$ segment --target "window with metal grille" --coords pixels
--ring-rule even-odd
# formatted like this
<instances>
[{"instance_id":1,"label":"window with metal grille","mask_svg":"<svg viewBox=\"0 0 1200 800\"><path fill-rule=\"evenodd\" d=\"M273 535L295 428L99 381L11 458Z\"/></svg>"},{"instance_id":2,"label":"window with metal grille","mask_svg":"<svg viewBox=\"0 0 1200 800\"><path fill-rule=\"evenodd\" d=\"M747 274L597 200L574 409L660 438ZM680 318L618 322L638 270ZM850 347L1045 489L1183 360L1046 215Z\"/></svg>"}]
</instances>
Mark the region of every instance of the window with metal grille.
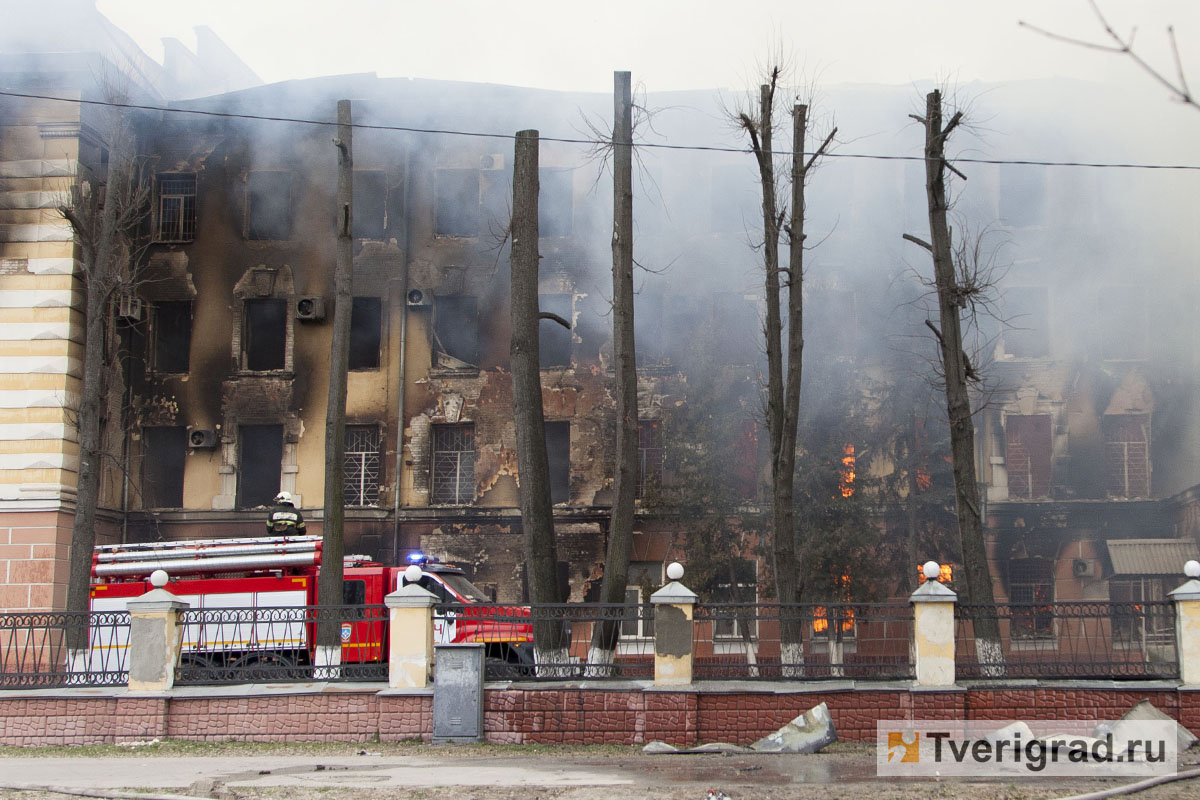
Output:
<instances>
[{"instance_id":1,"label":"window with metal grille","mask_svg":"<svg viewBox=\"0 0 1200 800\"><path fill-rule=\"evenodd\" d=\"M727 569L721 571L711 593L711 602L715 607L724 604L735 604L731 607L727 605L720 612L714 623L713 637L722 639L755 638L757 633L756 609L744 607L738 608L737 604L755 603L757 599L757 564L754 560L735 558L730 560Z\"/></svg>"},{"instance_id":2,"label":"window with metal grille","mask_svg":"<svg viewBox=\"0 0 1200 800\"><path fill-rule=\"evenodd\" d=\"M192 241L195 236L196 214L196 174L171 173L158 176L158 241L169 242Z\"/></svg>"},{"instance_id":3,"label":"window with metal grille","mask_svg":"<svg viewBox=\"0 0 1200 800\"><path fill-rule=\"evenodd\" d=\"M1114 579L1109 580L1113 640L1116 645L1146 651L1150 648L1172 645L1175 635L1173 613L1170 608L1156 605L1148 607L1143 604L1158 602L1168 598L1168 579L1155 576Z\"/></svg>"},{"instance_id":4,"label":"window with metal grille","mask_svg":"<svg viewBox=\"0 0 1200 800\"><path fill-rule=\"evenodd\" d=\"M1105 415L1102 421L1102 429L1104 440L1104 458L1106 490L1109 497L1149 497L1150 464L1148 458L1148 444L1149 415Z\"/></svg>"},{"instance_id":5,"label":"window with metal grille","mask_svg":"<svg viewBox=\"0 0 1200 800\"><path fill-rule=\"evenodd\" d=\"M1054 599L1053 564L1050 560L1039 558L1022 558L1009 561L1009 594L1012 611L1011 638L1047 638L1053 636L1053 605Z\"/></svg>"},{"instance_id":6,"label":"window with metal grille","mask_svg":"<svg viewBox=\"0 0 1200 800\"><path fill-rule=\"evenodd\" d=\"M381 440L379 427L375 425L346 425L344 435L344 503L348 506L371 506L378 504L381 473Z\"/></svg>"},{"instance_id":7,"label":"window with metal grille","mask_svg":"<svg viewBox=\"0 0 1200 800\"><path fill-rule=\"evenodd\" d=\"M636 498L644 498L648 487L653 493L661 487L663 479L663 460L664 448L661 422L654 420L638 421L638 467L636 491Z\"/></svg>"},{"instance_id":8,"label":"window with metal grille","mask_svg":"<svg viewBox=\"0 0 1200 800\"><path fill-rule=\"evenodd\" d=\"M438 504L463 505L471 503L474 495L474 424L434 425L433 435L432 502Z\"/></svg>"}]
</instances>

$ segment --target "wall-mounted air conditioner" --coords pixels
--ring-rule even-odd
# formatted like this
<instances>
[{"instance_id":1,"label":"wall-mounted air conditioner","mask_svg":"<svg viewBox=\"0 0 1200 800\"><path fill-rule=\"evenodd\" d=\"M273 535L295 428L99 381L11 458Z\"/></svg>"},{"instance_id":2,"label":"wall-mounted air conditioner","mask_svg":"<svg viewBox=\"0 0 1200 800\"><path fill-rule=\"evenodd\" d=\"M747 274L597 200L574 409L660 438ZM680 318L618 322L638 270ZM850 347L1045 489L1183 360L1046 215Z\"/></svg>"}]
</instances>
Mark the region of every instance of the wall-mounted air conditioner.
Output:
<instances>
[{"instance_id":1,"label":"wall-mounted air conditioner","mask_svg":"<svg viewBox=\"0 0 1200 800\"><path fill-rule=\"evenodd\" d=\"M296 318L302 321L319 321L325 319L325 301L323 297L319 296L307 296L299 298L296 302L295 307Z\"/></svg>"},{"instance_id":2,"label":"wall-mounted air conditioner","mask_svg":"<svg viewBox=\"0 0 1200 800\"><path fill-rule=\"evenodd\" d=\"M409 290L406 297L408 307L426 307L430 306L432 298L432 292L428 290L415 288Z\"/></svg>"},{"instance_id":3,"label":"wall-mounted air conditioner","mask_svg":"<svg viewBox=\"0 0 1200 800\"><path fill-rule=\"evenodd\" d=\"M480 156L480 170L504 170L504 155L499 153L497 154L487 154Z\"/></svg>"},{"instance_id":4,"label":"wall-mounted air conditioner","mask_svg":"<svg viewBox=\"0 0 1200 800\"><path fill-rule=\"evenodd\" d=\"M1085 559L1077 558L1073 560L1072 567L1073 575L1078 578L1089 577L1095 577L1095 563Z\"/></svg>"},{"instance_id":5,"label":"wall-mounted air conditioner","mask_svg":"<svg viewBox=\"0 0 1200 800\"><path fill-rule=\"evenodd\" d=\"M193 428L188 431L188 445L192 448L215 448L220 443L219 434L214 429L203 429Z\"/></svg>"},{"instance_id":6,"label":"wall-mounted air conditioner","mask_svg":"<svg viewBox=\"0 0 1200 800\"><path fill-rule=\"evenodd\" d=\"M143 303L141 298L132 294L121 294L118 299L117 316L125 321L134 322L141 321L143 316Z\"/></svg>"}]
</instances>

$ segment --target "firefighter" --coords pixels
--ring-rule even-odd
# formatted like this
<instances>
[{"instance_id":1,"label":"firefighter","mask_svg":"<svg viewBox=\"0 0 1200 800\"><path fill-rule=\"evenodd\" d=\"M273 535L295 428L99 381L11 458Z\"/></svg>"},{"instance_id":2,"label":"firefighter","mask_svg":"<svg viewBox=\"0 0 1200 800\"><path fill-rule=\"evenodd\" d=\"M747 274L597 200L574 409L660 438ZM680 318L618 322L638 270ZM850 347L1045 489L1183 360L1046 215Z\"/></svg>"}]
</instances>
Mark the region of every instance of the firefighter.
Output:
<instances>
[{"instance_id":1,"label":"firefighter","mask_svg":"<svg viewBox=\"0 0 1200 800\"><path fill-rule=\"evenodd\" d=\"M302 514L294 506L292 495L286 491L281 491L274 499L275 507L271 512L266 523L268 533L278 535L302 535L306 533L306 526Z\"/></svg>"}]
</instances>

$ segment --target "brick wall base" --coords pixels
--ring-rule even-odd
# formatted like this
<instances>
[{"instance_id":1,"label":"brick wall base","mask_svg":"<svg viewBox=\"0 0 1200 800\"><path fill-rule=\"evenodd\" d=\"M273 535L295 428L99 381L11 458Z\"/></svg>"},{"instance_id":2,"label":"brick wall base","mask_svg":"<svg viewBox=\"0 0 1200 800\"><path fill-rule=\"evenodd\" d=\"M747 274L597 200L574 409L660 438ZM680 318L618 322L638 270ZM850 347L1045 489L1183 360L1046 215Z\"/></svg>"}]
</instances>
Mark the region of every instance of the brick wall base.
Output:
<instances>
[{"instance_id":1,"label":"brick wall base","mask_svg":"<svg viewBox=\"0 0 1200 800\"><path fill-rule=\"evenodd\" d=\"M977 719L982 720L1112 720L1144 698L1194 732L1200 733L1200 692L1155 683L1108 688L1050 684L929 691L897 687L805 686L801 691L781 686L664 691L634 687L567 688L527 687L486 690L484 723L487 740L494 743L639 744L659 739L680 746L717 741L746 745L774 731L820 701L827 704L842 741L874 741L877 720ZM0 693L0 746L86 745L166 738L199 741L369 741L430 740L432 732L432 693L397 694L363 686L327 691L279 690L254 696L222 694L220 689L188 689L161 696L137 696L118 690L99 695L95 689Z\"/></svg>"}]
</instances>

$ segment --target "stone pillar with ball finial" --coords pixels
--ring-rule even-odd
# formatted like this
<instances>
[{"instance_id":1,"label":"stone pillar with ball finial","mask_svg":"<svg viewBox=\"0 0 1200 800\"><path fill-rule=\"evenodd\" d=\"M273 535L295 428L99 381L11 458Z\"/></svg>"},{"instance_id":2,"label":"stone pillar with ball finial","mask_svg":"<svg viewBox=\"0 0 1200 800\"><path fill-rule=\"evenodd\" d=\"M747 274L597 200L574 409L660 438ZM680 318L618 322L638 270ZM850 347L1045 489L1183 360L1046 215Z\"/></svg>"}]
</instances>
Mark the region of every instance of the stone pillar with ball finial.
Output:
<instances>
[{"instance_id":1,"label":"stone pillar with ball finial","mask_svg":"<svg viewBox=\"0 0 1200 800\"><path fill-rule=\"evenodd\" d=\"M914 609L914 648L916 681L919 686L953 686L955 682L955 633L954 610L957 594L939 581L940 565L931 559L922 566L926 581L909 596Z\"/></svg>"},{"instance_id":2,"label":"stone pillar with ball finial","mask_svg":"<svg viewBox=\"0 0 1200 800\"><path fill-rule=\"evenodd\" d=\"M389 610L389 689L424 688L428 687L433 661L433 607L437 600L436 596L419 585L423 573L420 565L412 564L404 571L401 587L385 596L384 601Z\"/></svg>"},{"instance_id":3,"label":"stone pillar with ball finial","mask_svg":"<svg viewBox=\"0 0 1200 800\"><path fill-rule=\"evenodd\" d=\"M685 570L681 563L674 562L667 566L668 583L651 595L650 601L655 607L654 625L655 641L654 682L655 686L678 686L691 684L693 672L693 610L698 596L680 582Z\"/></svg>"},{"instance_id":4,"label":"stone pillar with ball finial","mask_svg":"<svg viewBox=\"0 0 1200 800\"><path fill-rule=\"evenodd\" d=\"M176 670L180 658L183 628L179 623L179 614L190 606L166 588L169 578L166 572L160 569L151 573L150 582L154 588L137 598L129 600L126 605L130 617L129 638L128 687L130 692L149 693L165 692L173 688Z\"/></svg>"},{"instance_id":5,"label":"stone pillar with ball finial","mask_svg":"<svg viewBox=\"0 0 1200 800\"><path fill-rule=\"evenodd\" d=\"M1184 571L1188 581L1168 594L1175 603L1177 650L1181 682L1186 685L1200 685L1200 561L1190 560L1185 564Z\"/></svg>"}]
</instances>

